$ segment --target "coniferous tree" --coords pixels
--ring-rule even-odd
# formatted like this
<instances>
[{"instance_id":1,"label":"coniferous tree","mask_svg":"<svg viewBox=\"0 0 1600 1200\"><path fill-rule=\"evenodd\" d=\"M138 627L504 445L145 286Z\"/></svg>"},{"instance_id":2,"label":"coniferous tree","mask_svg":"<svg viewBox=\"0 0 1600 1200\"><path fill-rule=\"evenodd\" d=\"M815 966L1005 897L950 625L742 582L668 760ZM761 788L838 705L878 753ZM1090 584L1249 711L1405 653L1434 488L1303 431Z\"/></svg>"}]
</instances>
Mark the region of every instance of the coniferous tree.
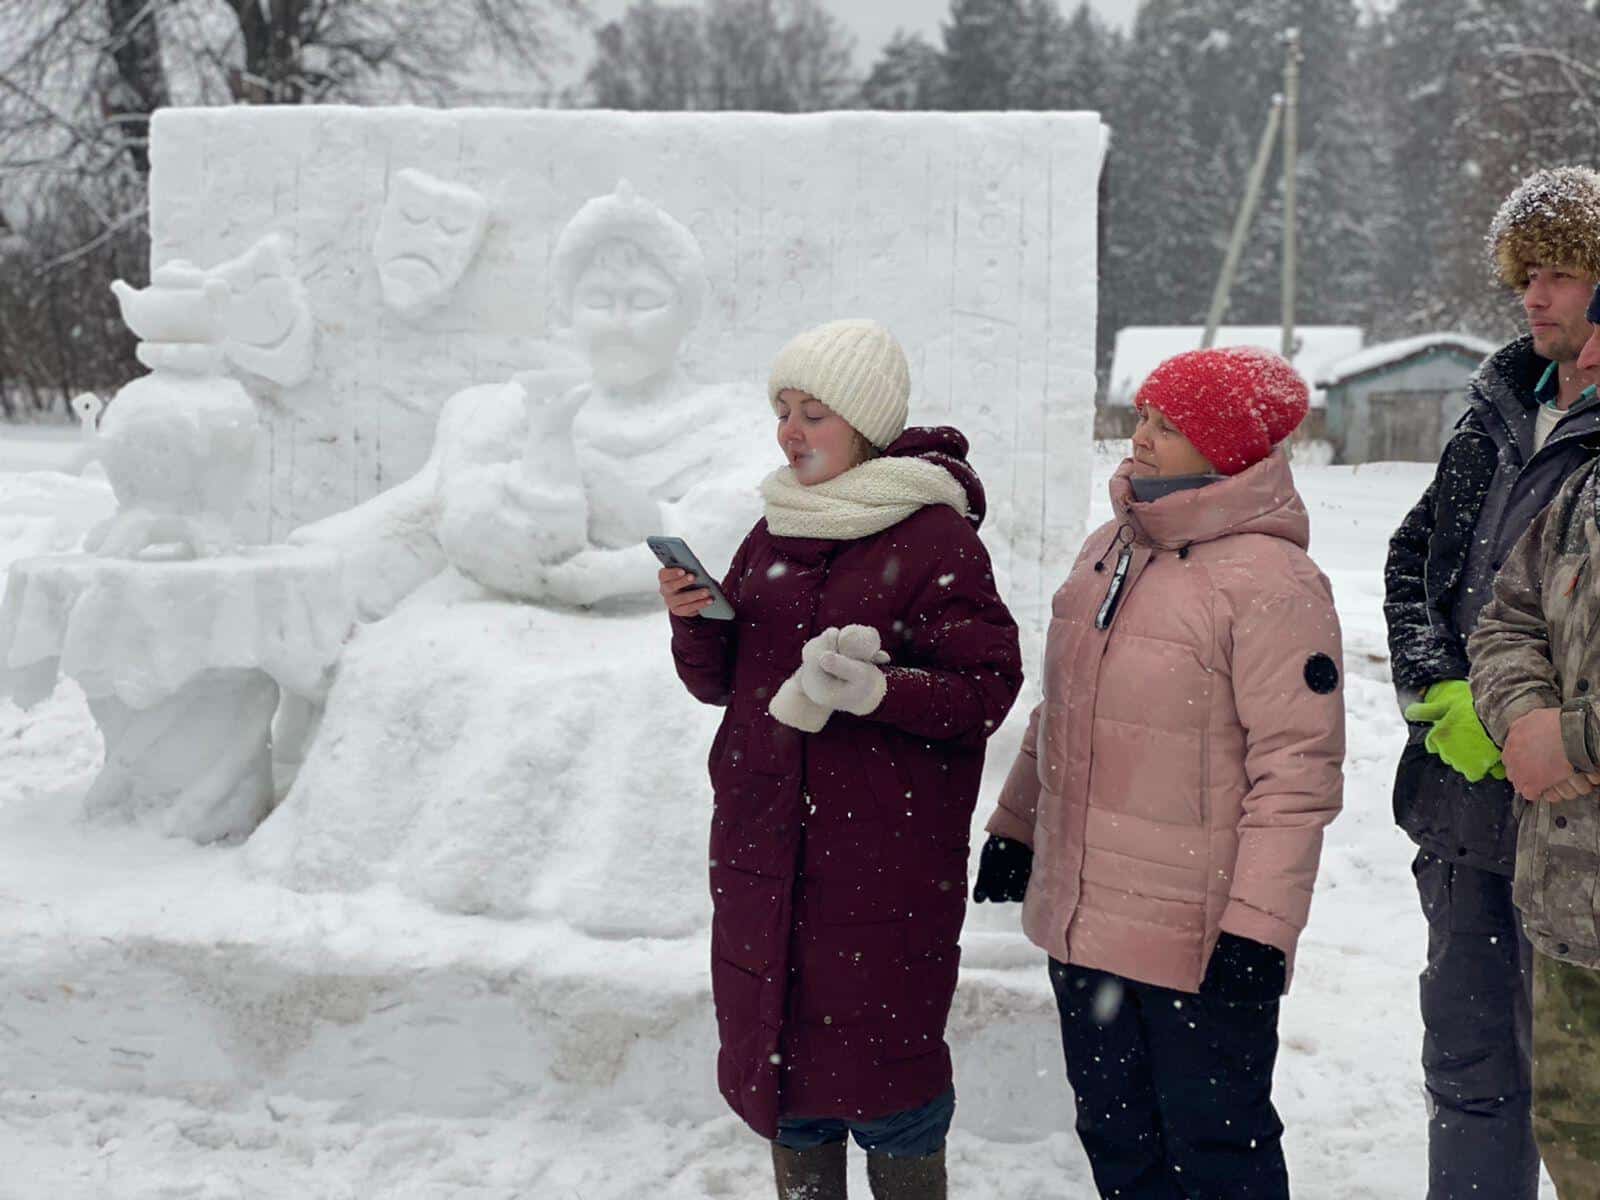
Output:
<instances>
[{"instance_id":1,"label":"coniferous tree","mask_svg":"<svg viewBox=\"0 0 1600 1200\"><path fill-rule=\"evenodd\" d=\"M611 22L596 33L596 54L586 78L593 101L597 107L650 111L696 109L702 107L702 92L706 76L706 51L699 10L686 6L662 6L650 0L632 4L619 21Z\"/></svg>"},{"instance_id":2,"label":"coniferous tree","mask_svg":"<svg viewBox=\"0 0 1600 1200\"><path fill-rule=\"evenodd\" d=\"M1056 107L1068 110L1104 110L1109 101L1111 81L1123 54L1122 37L1101 19L1086 0L1082 0L1067 23L1063 33L1061 49L1063 56L1060 91L1055 95Z\"/></svg>"},{"instance_id":3,"label":"coniferous tree","mask_svg":"<svg viewBox=\"0 0 1600 1200\"><path fill-rule=\"evenodd\" d=\"M595 106L651 110L707 110L812 111L839 106L852 97L855 85L851 72L853 41L819 0L712 0L703 10L691 5L664 6L652 0L633 0L620 20L607 24L596 33L595 54L586 78L589 102Z\"/></svg>"},{"instance_id":4,"label":"coniferous tree","mask_svg":"<svg viewBox=\"0 0 1600 1200\"><path fill-rule=\"evenodd\" d=\"M942 27L947 88L941 107L953 110L1001 110L1014 107L1013 90L1020 52L1023 17L1021 0L952 0L949 21Z\"/></svg>"},{"instance_id":5,"label":"coniferous tree","mask_svg":"<svg viewBox=\"0 0 1600 1200\"><path fill-rule=\"evenodd\" d=\"M943 55L919 35L896 31L884 48L862 86L861 101L868 108L890 110L922 110L935 108L946 89Z\"/></svg>"},{"instance_id":6,"label":"coniferous tree","mask_svg":"<svg viewBox=\"0 0 1600 1200\"><path fill-rule=\"evenodd\" d=\"M1060 10L1058 0L1025 0L1016 39L1015 68L1008 95L1009 107L1045 111L1068 107L1063 102L1067 89L1067 23Z\"/></svg>"},{"instance_id":7,"label":"coniferous tree","mask_svg":"<svg viewBox=\"0 0 1600 1200\"><path fill-rule=\"evenodd\" d=\"M1393 45L1391 88L1418 108L1422 131L1397 123L1391 135L1405 169L1400 180L1406 232L1413 240L1394 249L1414 263L1405 307L1415 327L1461 326L1502 337L1519 331L1523 322L1515 297L1494 283L1483 238L1502 198L1535 169L1572 163L1595 166L1600 147L1595 104L1600 78L1584 72L1600 61L1600 26L1586 0L1553 0L1534 9L1526 4L1470 0L1453 26L1427 5L1405 0L1391 17ZM1432 45L1432 58L1409 79L1402 60ZM1421 139L1423 131L1438 139L1431 145Z\"/></svg>"},{"instance_id":8,"label":"coniferous tree","mask_svg":"<svg viewBox=\"0 0 1600 1200\"><path fill-rule=\"evenodd\" d=\"M1187 277L1155 289L1125 278L1105 289L1131 289L1126 296L1105 297L1105 310L1143 322L1197 322L1204 318L1252 161L1274 97L1283 89L1284 30L1299 27L1307 50L1301 66L1297 187L1297 319L1302 323L1364 320L1376 283L1377 249L1353 213L1359 213L1379 172L1378 160L1355 112L1359 12L1349 0L1154 0L1143 7L1128 46L1124 76L1110 103L1113 134L1108 260L1152 271L1155 248L1175 237L1156 226L1176 214L1193 228L1182 240ZM1227 316L1234 323L1273 323L1280 316L1284 217L1281 150L1276 152L1232 291ZM1138 292L1148 290L1152 309L1138 302Z\"/></svg>"},{"instance_id":9,"label":"coniferous tree","mask_svg":"<svg viewBox=\"0 0 1600 1200\"><path fill-rule=\"evenodd\" d=\"M1182 83L1190 54L1180 0L1147 0L1136 17L1128 53L1116 75L1106 113L1112 134L1106 168L1105 256L1102 268L1101 309L1101 352L1108 355L1116 330L1131 324L1191 323L1201 318L1209 301L1211 270L1205 265L1220 260L1214 196L1214 153L1205 150L1195 136L1190 92Z\"/></svg>"}]
</instances>

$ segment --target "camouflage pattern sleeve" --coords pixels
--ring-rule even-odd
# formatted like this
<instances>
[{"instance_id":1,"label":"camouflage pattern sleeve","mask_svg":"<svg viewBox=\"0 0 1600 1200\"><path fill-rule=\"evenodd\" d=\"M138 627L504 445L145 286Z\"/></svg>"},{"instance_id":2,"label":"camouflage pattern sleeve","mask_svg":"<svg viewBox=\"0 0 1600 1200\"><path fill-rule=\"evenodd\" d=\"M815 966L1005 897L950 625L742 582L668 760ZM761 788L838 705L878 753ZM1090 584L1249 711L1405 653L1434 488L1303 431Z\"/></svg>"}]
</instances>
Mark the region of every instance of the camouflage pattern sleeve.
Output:
<instances>
[{"instance_id":1,"label":"camouflage pattern sleeve","mask_svg":"<svg viewBox=\"0 0 1600 1200\"><path fill-rule=\"evenodd\" d=\"M1469 680L1475 708L1489 736L1502 747L1510 726L1522 716L1541 707L1560 707L1560 689L1549 646L1549 631L1544 611L1542 583L1547 567L1559 551L1563 513L1570 511L1569 494L1588 477L1589 471L1576 472L1555 500L1538 515L1516 544L1494 580L1494 596L1484 608L1468 641Z\"/></svg>"}]
</instances>

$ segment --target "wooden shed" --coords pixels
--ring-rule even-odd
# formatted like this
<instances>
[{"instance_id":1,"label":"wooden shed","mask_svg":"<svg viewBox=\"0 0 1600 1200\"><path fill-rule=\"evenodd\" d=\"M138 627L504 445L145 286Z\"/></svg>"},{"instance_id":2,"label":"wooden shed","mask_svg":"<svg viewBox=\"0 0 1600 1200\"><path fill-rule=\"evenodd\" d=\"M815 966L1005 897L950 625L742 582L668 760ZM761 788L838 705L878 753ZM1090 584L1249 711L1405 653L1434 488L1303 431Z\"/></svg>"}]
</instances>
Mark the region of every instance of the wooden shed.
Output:
<instances>
[{"instance_id":1,"label":"wooden shed","mask_svg":"<svg viewBox=\"0 0 1600 1200\"><path fill-rule=\"evenodd\" d=\"M1483 339L1459 333L1436 333L1375 345L1326 366L1313 382L1325 395L1327 440L1332 444L1335 463L1351 464L1378 461L1435 461L1454 424L1465 409L1465 387L1474 370L1496 347Z\"/></svg>"}]
</instances>

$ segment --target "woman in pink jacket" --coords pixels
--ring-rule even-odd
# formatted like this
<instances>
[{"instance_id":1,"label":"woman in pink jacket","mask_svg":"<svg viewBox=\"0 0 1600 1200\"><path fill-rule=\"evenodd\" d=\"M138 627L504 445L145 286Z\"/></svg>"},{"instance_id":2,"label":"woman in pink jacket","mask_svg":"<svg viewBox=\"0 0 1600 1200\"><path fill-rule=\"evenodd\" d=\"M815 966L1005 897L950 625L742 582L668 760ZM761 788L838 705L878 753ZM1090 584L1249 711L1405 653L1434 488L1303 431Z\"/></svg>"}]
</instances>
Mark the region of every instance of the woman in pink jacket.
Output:
<instances>
[{"instance_id":1,"label":"woman in pink jacket","mask_svg":"<svg viewBox=\"0 0 1600 1200\"><path fill-rule=\"evenodd\" d=\"M1040 703L990 822L973 898L1023 901L1023 928L1049 955L1080 1136L1102 1195L1127 1200L1276 1200L1289 1194L1279 1121L1270 1098L1279 1005L1310 903L1324 829L1341 807L1344 741L1339 627L1328 583L1307 555L1308 517L1279 444L1307 412L1307 385L1283 359L1259 349L1223 349L1181 354L1158 367L1135 396L1140 418L1131 451L1110 484L1115 519L1092 535L1054 599Z\"/></svg>"}]
</instances>

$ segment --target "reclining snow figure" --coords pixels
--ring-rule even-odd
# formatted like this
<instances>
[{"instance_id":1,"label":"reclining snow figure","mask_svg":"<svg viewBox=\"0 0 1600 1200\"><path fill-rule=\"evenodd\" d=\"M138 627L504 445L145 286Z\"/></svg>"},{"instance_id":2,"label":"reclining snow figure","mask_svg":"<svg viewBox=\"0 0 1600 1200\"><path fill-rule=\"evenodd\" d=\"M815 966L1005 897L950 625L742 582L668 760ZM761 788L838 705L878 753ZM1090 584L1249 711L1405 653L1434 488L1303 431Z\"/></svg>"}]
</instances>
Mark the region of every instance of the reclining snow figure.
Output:
<instances>
[{"instance_id":1,"label":"reclining snow figure","mask_svg":"<svg viewBox=\"0 0 1600 1200\"><path fill-rule=\"evenodd\" d=\"M682 523L666 509L697 487L705 489L699 548L716 559L732 553L731 537L757 513L751 459L742 446L759 427L738 388L692 384L678 364L681 345L698 321L709 291L702 252L692 233L624 182L611 194L586 202L562 232L551 257L551 284L558 317L569 327L569 338L545 343L545 363L502 383L470 387L450 397L440 413L431 457L417 475L372 500L291 533L292 543L342 545L356 566L366 617L379 617L447 567L495 593L522 600L580 606L655 590L655 565L642 540ZM729 505L730 470L748 484L746 502Z\"/></svg>"}]
</instances>

